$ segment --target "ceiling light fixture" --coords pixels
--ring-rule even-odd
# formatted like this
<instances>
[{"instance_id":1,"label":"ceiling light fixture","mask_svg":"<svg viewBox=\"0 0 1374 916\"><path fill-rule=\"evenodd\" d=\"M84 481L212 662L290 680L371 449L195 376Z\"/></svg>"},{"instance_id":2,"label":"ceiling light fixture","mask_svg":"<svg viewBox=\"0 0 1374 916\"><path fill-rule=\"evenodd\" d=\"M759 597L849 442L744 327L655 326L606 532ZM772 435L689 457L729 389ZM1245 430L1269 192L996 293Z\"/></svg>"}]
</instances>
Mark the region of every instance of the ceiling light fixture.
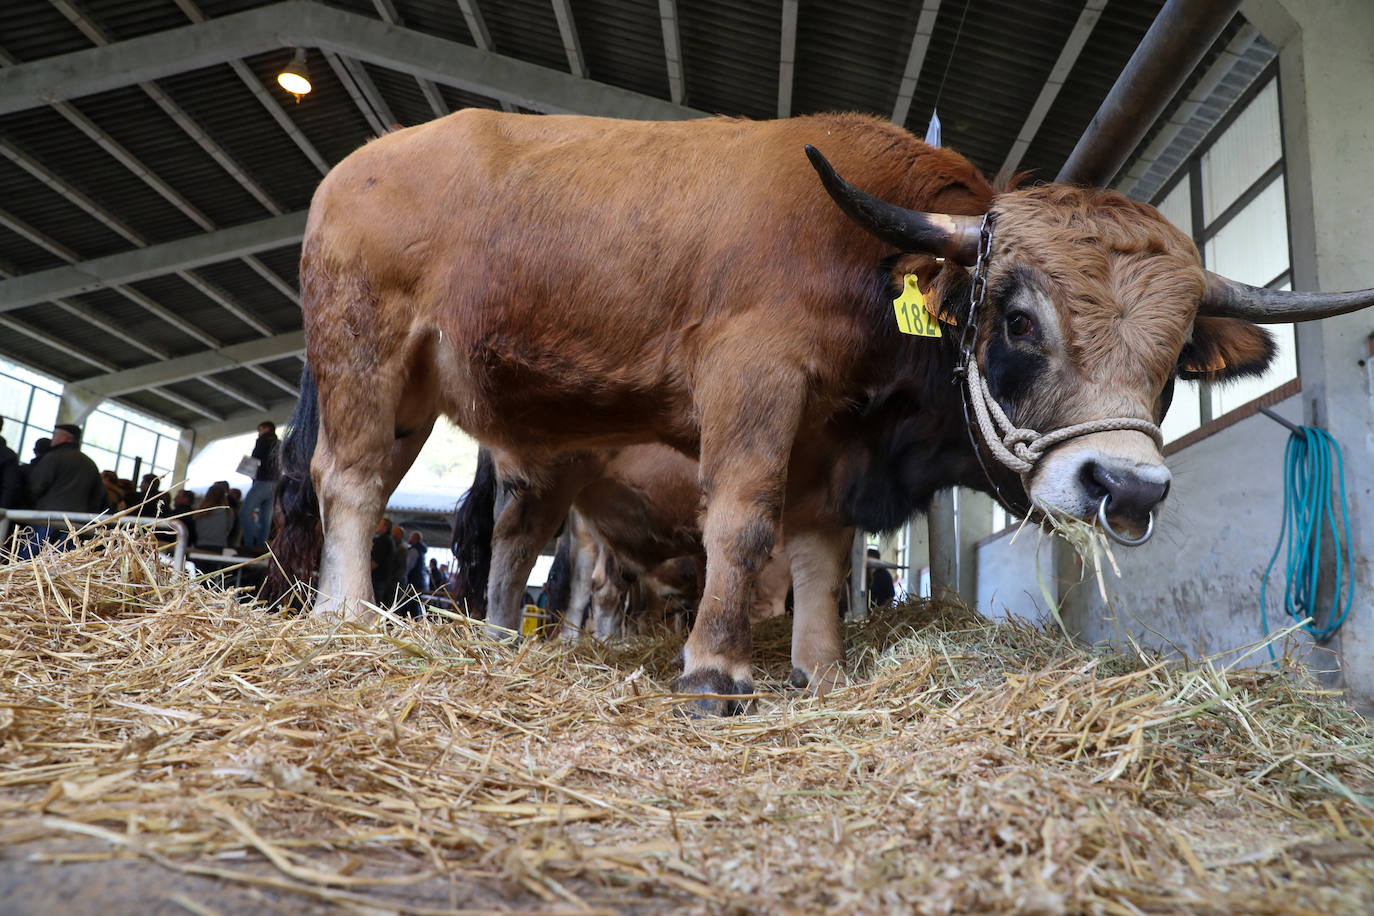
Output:
<instances>
[{"instance_id":1,"label":"ceiling light fixture","mask_svg":"<svg viewBox=\"0 0 1374 916\"><path fill-rule=\"evenodd\" d=\"M297 49L293 58L290 62L277 76L277 81L282 88L293 95L298 103L301 96L309 93L312 89L305 60L305 49Z\"/></svg>"}]
</instances>

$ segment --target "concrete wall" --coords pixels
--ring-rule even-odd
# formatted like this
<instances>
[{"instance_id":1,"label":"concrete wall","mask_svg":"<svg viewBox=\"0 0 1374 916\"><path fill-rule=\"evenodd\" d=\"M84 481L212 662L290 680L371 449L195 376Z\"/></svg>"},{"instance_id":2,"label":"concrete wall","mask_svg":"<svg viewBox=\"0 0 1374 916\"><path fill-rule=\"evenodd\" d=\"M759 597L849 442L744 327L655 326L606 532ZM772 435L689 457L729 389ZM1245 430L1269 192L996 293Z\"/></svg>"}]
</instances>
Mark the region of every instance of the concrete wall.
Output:
<instances>
[{"instance_id":1,"label":"concrete wall","mask_svg":"<svg viewBox=\"0 0 1374 916\"><path fill-rule=\"evenodd\" d=\"M1049 619L1049 608L1041 590L1042 581L1052 597L1057 595L1056 560L1059 543L1034 525L1021 530L1012 528L983 540L977 545L975 608L988 617L994 619L1017 617L1038 621Z\"/></svg>"}]
</instances>

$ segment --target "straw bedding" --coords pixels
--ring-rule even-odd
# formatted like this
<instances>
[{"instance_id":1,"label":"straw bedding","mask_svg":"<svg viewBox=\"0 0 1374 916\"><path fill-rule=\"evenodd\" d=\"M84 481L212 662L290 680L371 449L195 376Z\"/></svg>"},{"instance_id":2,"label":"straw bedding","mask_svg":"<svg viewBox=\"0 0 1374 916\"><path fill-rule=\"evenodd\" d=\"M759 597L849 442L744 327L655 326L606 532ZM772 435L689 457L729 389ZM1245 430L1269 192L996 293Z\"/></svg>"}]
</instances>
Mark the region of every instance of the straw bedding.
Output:
<instances>
[{"instance_id":1,"label":"straw bedding","mask_svg":"<svg viewBox=\"0 0 1374 916\"><path fill-rule=\"evenodd\" d=\"M79 837L85 857L135 857L166 869L268 888L301 901L369 912L486 909L807 912L1367 913L1374 909L1373 728L1290 667L1227 671L1081 649L1047 628L986 622L955 605L915 602L849 631L854 686L817 698L787 688L787 622L778 620L758 634L759 714L716 722L682 718L668 689L680 640L668 636L619 646L491 643L467 620L387 621L372 629L273 614L172 574L157 563L153 541L123 531L103 533L82 549L0 567L0 847L52 862Z\"/></svg>"}]
</instances>

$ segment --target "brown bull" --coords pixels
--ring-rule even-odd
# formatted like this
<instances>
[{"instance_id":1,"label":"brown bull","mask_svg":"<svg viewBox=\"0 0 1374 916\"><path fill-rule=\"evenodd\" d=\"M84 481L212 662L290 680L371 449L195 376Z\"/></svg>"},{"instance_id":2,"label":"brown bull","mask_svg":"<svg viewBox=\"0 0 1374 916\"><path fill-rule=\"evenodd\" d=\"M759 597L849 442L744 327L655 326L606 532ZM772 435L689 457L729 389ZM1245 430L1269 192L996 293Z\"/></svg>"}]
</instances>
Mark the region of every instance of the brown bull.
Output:
<instances>
[{"instance_id":1,"label":"brown bull","mask_svg":"<svg viewBox=\"0 0 1374 916\"><path fill-rule=\"evenodd\" d=\"M930 148L890 123L859 115L827 115L759 123L729 119L652 123L466 111L374 140L334 168L315 194L303 246L301 279L309 372L289 456L309 455L324 539L317 612L357 614L368 593L369 528L441 413L499 452L511 497L496 526L500 549L488 587L489 620L511 627L535 552L566 515L584 451L657 440L699 458L706 503L702 525L708 560L703 602L685 649L681 691L728 695L751 692L749 606L755 578L782 524L787 533L804 654L793 661L808 676L832 677L843 657L835 608L849 545L845 528L889 529L953 484L991 491L1022 512L1029 501L1138 535L1168 488L1156 432L1178 374L1221 380L1263 370L1274 352L1269 336L1251 322L1314 318L1371 303L1374 295L1288 296L1231 284L1204 273L1192 242L1151 208L1112 192L1052 186L996 193L970 163L950 150ZM970 431L957 378L963 338L970 347L969 377L983 385L973 407L1003 410L1016 428L1067 431L1068 441L997 441ZM899 336L890 303L908 273L920 279L930 311L949 324L942 338ZM297 461L290 493L287 539L310 530L313 495ZM866 197L826 171L823 191L803 150L817 146ZM971 310L967 270L977 259L987 292ZM978 217L987 213L996 231L978 260ZM1015 471L975 450L974 442L1020 461ZM702 697L701 710L726 711L734 704Z\"/></svg>"}]
</instances>

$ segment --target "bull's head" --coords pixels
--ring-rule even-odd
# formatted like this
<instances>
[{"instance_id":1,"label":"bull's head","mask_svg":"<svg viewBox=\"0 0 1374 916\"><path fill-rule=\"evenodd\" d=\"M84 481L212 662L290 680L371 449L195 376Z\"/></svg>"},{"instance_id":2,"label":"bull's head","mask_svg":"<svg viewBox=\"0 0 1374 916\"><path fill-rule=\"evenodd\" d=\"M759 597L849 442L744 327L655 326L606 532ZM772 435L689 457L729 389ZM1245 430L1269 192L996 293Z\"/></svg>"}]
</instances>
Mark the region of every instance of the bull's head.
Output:
<instances>
[{"instance_id":1,"label":"bull's head","mask_svg":"<svg viewBox=\"0 0 1374 916\"><path fill-rule=\"evenodd\" d=\"M984 262L986 294L976 314L968 315L969 276L949 265L976 266L983 217L922 213L884 202L847 184L813 147L806 150L827 191L847 215L867 231L906 253L943 258L927 307L951 324L972 323L973 359L991 397L1016 426L1046 433L1103 420L1122 428L1076 433L1019 468L1032 502L1086 520L1098 516L1119 533L1137 536L1149 530L1152 515L1167 495L1171 478L1150 425L1163 421L1177 376L1219 382L1262 373L1275 355L1272 339L1258 324L1313 320L1374 305L1374 290L1336 294L1284 292L1247 286L1204 270L1193 242L1151 207L1110 191L1051 185L999 194L990 208L995 232Z\"/></svg>"}]
</instances>

